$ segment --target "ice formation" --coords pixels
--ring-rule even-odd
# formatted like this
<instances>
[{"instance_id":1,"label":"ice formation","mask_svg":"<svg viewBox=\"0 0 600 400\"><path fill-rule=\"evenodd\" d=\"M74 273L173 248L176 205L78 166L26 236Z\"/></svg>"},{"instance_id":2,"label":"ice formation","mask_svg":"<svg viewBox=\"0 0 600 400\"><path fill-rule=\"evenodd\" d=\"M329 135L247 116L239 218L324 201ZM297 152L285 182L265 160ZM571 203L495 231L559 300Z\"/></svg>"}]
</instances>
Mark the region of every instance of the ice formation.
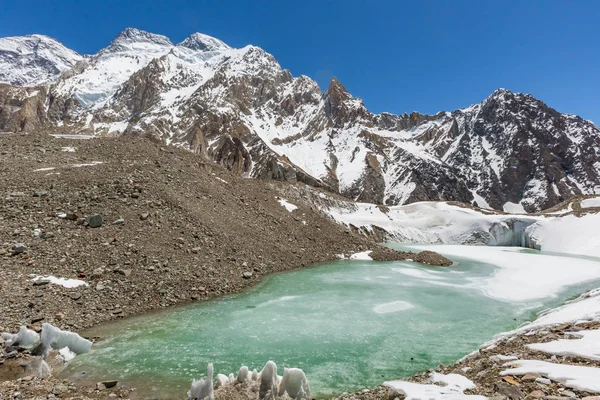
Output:
<instances>
[{"instance_id":1,"label":"ice formation","mask_svg":"<svg viewBox=\"0 0 600 400\"><path fill-rule=\"evenodd\" d=\"M213 365L211 362L208 366L208 370L207 377L199 380L194 380L188 393L188 399L193 400L214 400L214 394L212 381L213 379Z\"/></svg>"},{"instance_id":2,"label":"ice formation","mask_svg":"<svg viewBox=\"0 0 600 400\"><path fill-rule=\"evenodd\" d=\"M68 347L70 351L76 354L80 354L89 352L93 342L83 338L75 332L63 331L56 327L48 323L44 323L42 326L42 332L41 339L42 343L46 348L61 349L65 347Z\"/></svg>"},{"instance_id":3,"label":"ice formation","mask_svg":"<svg viewBox=\"0 0 600 400\"><path fill-rule=\"evenodd\" d=\"M303 370L296 368L284 368L284 373L279 386L278 396L282 396L286 393L293 399L299 400L300 399L311 399L309 383Z\"/></svg>"},{"instance_id":4,"label":"ice formation","mask_svg":"<svg viewBox=\"0 0 600 400\"><path fill-rule=\"evenodd\" d=\"M278 383L277 366L273 361L268 361L260 373L260 380L259 398L260 400L267 399L274 399L275 395L277 392Z\"/></svg>"},{"instance_id":5,"label":"ice formation","mask_svg":"<svg viewBox=\"0 0 600 400\"><path fill-rule=\"evenodd\" d=\"M14 346L17 345L21 347L30 348L34 347L38 343L40 339L39 334L34 331L29 329L22 325L17 334L1 333L6 343L6 347Z\"/></svg>"},{"instance_id":6,"label":"ice formation","mask_svg":"<svg viewBox=\"0 0 600 400\"><path fill-rule=\"evenodd\" d=\"M237 382L239 383L243 383L244 382L248 379L248 375L249 371L247 366L242 366L239 371L237 378Z\"/></svg>"},{"instance_id":7,"label":"ice formation","mask_svg":"<svg viewBox=\"0 0 600 400\"><path fill-rule=\"evenodd\" d=\"M229 380L228 376L227 376L223 374L217 374L216 381L215 385L214 386L215 389L228 385L230 383Z\"/></svg>"}]
</instances>

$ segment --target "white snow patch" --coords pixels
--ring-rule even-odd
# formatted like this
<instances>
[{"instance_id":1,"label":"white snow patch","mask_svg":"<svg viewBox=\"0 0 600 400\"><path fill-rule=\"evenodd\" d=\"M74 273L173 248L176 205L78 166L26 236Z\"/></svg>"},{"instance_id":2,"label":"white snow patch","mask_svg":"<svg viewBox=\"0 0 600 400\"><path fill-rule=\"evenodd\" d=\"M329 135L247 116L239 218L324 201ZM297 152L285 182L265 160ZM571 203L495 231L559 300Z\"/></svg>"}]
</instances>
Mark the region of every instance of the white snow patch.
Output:
<instances>
[{"instance_id":1,"label":"white snow patch","mask_svg":"<svg viewBox=\"0 0 600 400\"><path fill-rule=\"evenodd\" d=\"M33 281L47 281L53 284L59 285L68 288L75 288L81 286L89 286L85 281L75 279L65 278L60 278L49 275L47 276L37 276L31 279Z\"/></svg>"},{"instance_id":2,"label":"white snow patch","mask_svg":"<svg viewBox=\"0 0 600 400\"><path fill-rule=\"evenodd\" d=\"M478 395L468 395L464 394L464 390L476 388L475 384L467 378L461 375L455 374L450 374L446 375L437 373L433 373L430 377L430 382L447 384L444 386L440 386L433 384L422 384L397 380L384 382L383 385L389 387L398 392L405 395L406 400L457 400L461 399L486 400L486 397Z\"/></svg>"},{"instance_id":3,"label":"white snow patch","mask_svg":"<svg viewBox=\"0 0 600 400\"><path fill-rule=\"evenodd\" d=\"M587 208L600 207L600 197L595 197L597 198L591 198L582 200L580 203L581 207L583 208Z\"/></svg>"},{"instance_id":4,"label":"white snow patch","mask_svg":"<svg viewBox=\"0 0 600 400\"><path fill-rule=\"evenodd\" d=\"M554 355L568 356L576 356L596 360L600 360L600 330L592 330L588 331L566 332L566 336L573 336L578 339L561 339L545 343L537 343L526 345L531 349Z\"/></svg>"},{"instance_id":5,"label":"white snow patch","mask_svg":"<svg viewBox=\"0 0 600 400\"><path fill-rule=\"evenodd\" d=\"M278 200L280 204L280 205L286 208L288 212L292 212L299 208L295 205L286 201L285 199L280 199Z\"/></svg>"},{"instance_id":6,"label":"white snow patch","mask_svg":"<svg viewBox=\"0 0 600 400\"><path fill-rule=\"evenodd\" d=\"M363 251L365 252L360 252L352 254L349 258L349 259L354 260L372 260L371 256L370 258L370 253L372 253L372 251Z\"/></svg>"},{"instance_id":7,"label":"white snow patch","mask_svg":"<svg viewBox=\"0 0 600 400\"><path fill-rule=\"evenodd\" d=\"M57 168L53 167L48 167L44 168L40 168L33 171L35 172L39 172L55 170Z\"/></svg>"},{"instance_id":8,"label":"white snow patch","mask_svg":"<svg viewBox=\"0 0 600 400\"><path fill-rule=\"evenodd\" d=\"M556 364L544 361L534 360L520 360L507 363L505 366L517 366L517 368L509 369L501 372L502 376L511 375L518 376L530 373L537 373L553 381L562 383L564 386L578 390L591 392L600 393L600 368L560 364Z\"/></svg>"},{"instance_id":9,"label":"white snow patch","mask_svg":"<svg viewBox=\"0 0 600 400\"><path fill-rule=\"evenodd\" d=\"M67 146L68 147L63 147L62 146L61 151L66 152L76 152L76 148L75 147L71 147Z\"/></svg>"},{"instance_id":10,"label":"white snow patch","mask_svg":"<svg viewBox=\"0 0 600 400\"><path fill-rule=\"evenodd\" d=\"M507 213L514 214L527 214L522 204L518 203L506 202L503 206L503 211Z\"/></svg>"}]
</instances>

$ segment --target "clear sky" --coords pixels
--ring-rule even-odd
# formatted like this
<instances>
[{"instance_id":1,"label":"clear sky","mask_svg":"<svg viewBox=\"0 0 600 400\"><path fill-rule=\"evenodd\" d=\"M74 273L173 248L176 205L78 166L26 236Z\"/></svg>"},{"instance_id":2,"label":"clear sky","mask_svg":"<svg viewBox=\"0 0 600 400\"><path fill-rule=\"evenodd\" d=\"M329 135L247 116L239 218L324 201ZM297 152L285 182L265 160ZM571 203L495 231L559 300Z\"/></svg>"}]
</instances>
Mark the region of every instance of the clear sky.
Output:
<instances>
[{"instance_id":1,"label":"clear sky","mask_svg":"<svg viewBox=\"0 0 600 400\"><path fill-rule=\"evenodd\" d=\"M401 113L415 111L430 113L464 107L482 100L498 87L533 94L561 112L573 113L600 123L600 0L561 1L553 0L490 1L439 0L399 1L360 0L331 1L327 0L165 1L104 0L100 1L2 0L0 4L0 36L42 33L53 37L82 54L95 52L106 45L123 29L129 26L166 35L176 44L193 32L202 32L216 37L235 47L253 44L264 48L295 76L303 74L313 77L325 90L332 76L337 76L353 95L361 97L371 111Z\"/></svg>"}]
</instances>

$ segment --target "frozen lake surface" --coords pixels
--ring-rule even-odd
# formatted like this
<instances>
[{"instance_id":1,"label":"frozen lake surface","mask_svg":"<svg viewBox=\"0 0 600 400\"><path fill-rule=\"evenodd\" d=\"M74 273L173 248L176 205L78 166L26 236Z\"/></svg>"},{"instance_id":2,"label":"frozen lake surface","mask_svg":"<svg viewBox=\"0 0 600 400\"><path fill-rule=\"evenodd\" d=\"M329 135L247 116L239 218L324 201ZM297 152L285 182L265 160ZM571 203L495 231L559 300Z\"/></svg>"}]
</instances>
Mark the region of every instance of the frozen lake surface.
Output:
<instances>
[{"instance_id":1,"label":"frozen lake surface","mask_svg":"<svg viewBox=\"0 0 600 400\"><path fill-rule=\"evenodd\" d=\"M557 254L551 255L515 248L455 246L417 246L389 245L398 248L431 249L447 255L458 264L451 267L427 267L411 262L381 262L358 260L344 260L268 277L260 285L240 294L118 321L84 332L89 336L101 336L104 340L94 345L92 352L77 357L68 364L65 376L82 378L93 382L114 378L137 388L140 397L183 398L192 380L205 374L207 363L214 363L216 373L236 373L242 364L259 370L269 360L275 361L279 367L300 367L308 374L314 396L321 397L378 385L385 380L409 376L442 363L449 364L474 350L497 333L511 329L534 317L537 311L562 304L565 300L597 286L600 281L600 261Z\"/></svg>"}]
</instances>

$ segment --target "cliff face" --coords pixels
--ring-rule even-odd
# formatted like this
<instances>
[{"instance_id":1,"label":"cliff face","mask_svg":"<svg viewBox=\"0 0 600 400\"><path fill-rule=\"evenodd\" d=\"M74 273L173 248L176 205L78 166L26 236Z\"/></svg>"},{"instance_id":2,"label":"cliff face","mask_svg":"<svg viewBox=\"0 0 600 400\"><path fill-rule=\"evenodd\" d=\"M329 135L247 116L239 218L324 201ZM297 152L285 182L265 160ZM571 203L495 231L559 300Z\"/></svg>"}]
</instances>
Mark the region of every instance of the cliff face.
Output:
<instances>
[{"instance_id":1,"label":"cliff face","mask_svg":"<svg viewBox=\"0 0 600 400\"><path fill-rule=\"evenodd\" d=\"M108 47L78 63L28 98L35 89L0 87L0 129L60 131L112 135L150 134L169 144L185 147L242 175L264 179L299 180L317 186L323 186L353 199L384 204L398 204L426 200L455 200L497 209L534 211L550 207L573 195L600 191L600 130L590 122L575 116L560 113L531 96L499 89L481 103L454 112L441 112L432 116L416 113L400 115L372 113L334 77L325 93L307 76L294 77L280 66L273 56L254 45L235 50L217 39L196 33L175 46L165 37L129 28L118 35Z\"/></svg>"}]
</instances>

